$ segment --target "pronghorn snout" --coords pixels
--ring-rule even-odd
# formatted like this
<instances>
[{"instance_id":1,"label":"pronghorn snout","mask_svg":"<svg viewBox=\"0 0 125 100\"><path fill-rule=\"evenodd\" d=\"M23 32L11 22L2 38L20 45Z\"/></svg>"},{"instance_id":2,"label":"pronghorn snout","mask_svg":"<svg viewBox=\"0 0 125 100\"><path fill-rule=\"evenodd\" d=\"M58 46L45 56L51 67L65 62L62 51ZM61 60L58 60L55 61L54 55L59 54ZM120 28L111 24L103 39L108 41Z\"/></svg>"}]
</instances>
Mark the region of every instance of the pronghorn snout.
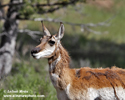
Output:
<instances>
[{"instance_id":1,"label":"pronghorn snout","mask_svg":"<svg viewBox=\"0 0 125 100\"><path fill-rule=\"evenodd\" d=\"M31 52L32 57L34 53L35 54L38 53L41 49L38 47L34 48Z\"/></svg>"}]
</instances>

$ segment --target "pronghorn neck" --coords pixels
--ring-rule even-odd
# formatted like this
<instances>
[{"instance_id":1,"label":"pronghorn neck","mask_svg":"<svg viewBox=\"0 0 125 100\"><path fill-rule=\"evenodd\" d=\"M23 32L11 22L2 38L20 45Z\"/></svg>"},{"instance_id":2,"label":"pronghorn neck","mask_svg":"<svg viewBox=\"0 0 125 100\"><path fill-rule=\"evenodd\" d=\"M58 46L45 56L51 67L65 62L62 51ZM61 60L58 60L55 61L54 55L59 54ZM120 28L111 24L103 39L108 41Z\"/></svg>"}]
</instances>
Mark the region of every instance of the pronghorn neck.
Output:
<instances>
[{"instance_id":1,"label":"pronghorn neck","mask_svg":"<svg viewBox=\"0 0 125 100\"><path fill-rule=\"evenodd\" d=\"M69 67L70 58L67 51L65 50L61 44L60 44L55 53L53 57L52 55L52 57L48 59L49 67L49 72L51 73L55 73L59 74L60 73L62 68L67 67Z\"/></svg>"}]
</instances>

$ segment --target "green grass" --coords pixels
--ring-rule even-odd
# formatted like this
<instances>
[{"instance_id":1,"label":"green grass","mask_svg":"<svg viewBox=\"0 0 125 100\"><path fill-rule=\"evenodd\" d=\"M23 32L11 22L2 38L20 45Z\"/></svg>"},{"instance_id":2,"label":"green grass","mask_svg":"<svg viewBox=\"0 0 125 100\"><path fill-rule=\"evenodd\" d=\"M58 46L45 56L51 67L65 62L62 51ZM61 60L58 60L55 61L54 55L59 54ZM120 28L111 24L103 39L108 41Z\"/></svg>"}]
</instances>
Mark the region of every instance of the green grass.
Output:
<instances>
[{"instance_id":1,"label":"green grass","mask_svg":"<svg viewBox=\"0 0 125 100\"><path fill-rule=\"evenodd\" d=\"M28 62L26 60L22 60L21 63L17 62L14 63L13 68L11 72L11 74L1 81L0 86L1 89L0 94L0 98L2 98L1 100L19 100L18 96L17 98L3 98L3 94L4 95L18 95L45 95L45 97L41 98L35 98L37 97L31 98L23 98L25 97L20 98L20 99L21 100L56 100L56 92L49 79L48 71L46 70L45 66L42 66L47 64L45 60L34 61L33 59L29 59ZM8 93L8 89L10 91L14 90L14 91L18 90L19 91L21 90L28 91L28 93ZM47 65L46 67L48 67Z\"/></svg>"}]
</instances>

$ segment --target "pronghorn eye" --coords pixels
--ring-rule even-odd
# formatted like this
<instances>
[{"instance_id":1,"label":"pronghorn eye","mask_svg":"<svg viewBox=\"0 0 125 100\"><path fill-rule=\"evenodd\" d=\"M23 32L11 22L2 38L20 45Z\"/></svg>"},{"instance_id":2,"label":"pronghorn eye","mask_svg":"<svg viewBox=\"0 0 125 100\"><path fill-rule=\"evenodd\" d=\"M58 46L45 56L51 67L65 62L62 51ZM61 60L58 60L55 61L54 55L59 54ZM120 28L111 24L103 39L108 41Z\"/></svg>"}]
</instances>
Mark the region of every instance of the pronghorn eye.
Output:
<instances>
[{"instance_id":1,"label":"pronghorn eye","mask_svg":"<svg viewBox=\"0 0 125 100\"><path fill-rule=\"evenodd\" d=\"M51 40L48 42L50 45L51 46L53 46L55 43L56 42Z\"/></svg>"}]
</instances>

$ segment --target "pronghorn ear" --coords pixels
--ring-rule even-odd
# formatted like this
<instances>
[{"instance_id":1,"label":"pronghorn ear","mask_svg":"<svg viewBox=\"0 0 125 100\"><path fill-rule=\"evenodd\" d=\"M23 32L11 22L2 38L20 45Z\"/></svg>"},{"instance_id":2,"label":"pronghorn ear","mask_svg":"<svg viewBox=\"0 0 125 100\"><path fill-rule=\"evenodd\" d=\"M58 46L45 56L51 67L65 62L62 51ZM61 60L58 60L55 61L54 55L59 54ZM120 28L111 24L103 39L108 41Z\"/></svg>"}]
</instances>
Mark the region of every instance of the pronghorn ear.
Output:
<instances>
[{"instance_id":1,"label":"pronghorn ear","mask_svg":"<svg viewBox=\"0 0 125 100\"><path fill-rule=\"evenodd\" d=\"M63 38L64 34L64 26L62 22L60 22L60 27L58 33L57 32L56 36L58 39L59 40Z\"/></svg>"},{"instance_id":2,"label":"pronghorn ear","mask_svg":"<svg viewBox=\"0 0 125 100\"><path fill-rule=\"evenodd\" d=\"M47 28L44 26L43 21L41 21L44 34L48 36L52 36L51 35Z\"/></svg>"}]
</instances>

